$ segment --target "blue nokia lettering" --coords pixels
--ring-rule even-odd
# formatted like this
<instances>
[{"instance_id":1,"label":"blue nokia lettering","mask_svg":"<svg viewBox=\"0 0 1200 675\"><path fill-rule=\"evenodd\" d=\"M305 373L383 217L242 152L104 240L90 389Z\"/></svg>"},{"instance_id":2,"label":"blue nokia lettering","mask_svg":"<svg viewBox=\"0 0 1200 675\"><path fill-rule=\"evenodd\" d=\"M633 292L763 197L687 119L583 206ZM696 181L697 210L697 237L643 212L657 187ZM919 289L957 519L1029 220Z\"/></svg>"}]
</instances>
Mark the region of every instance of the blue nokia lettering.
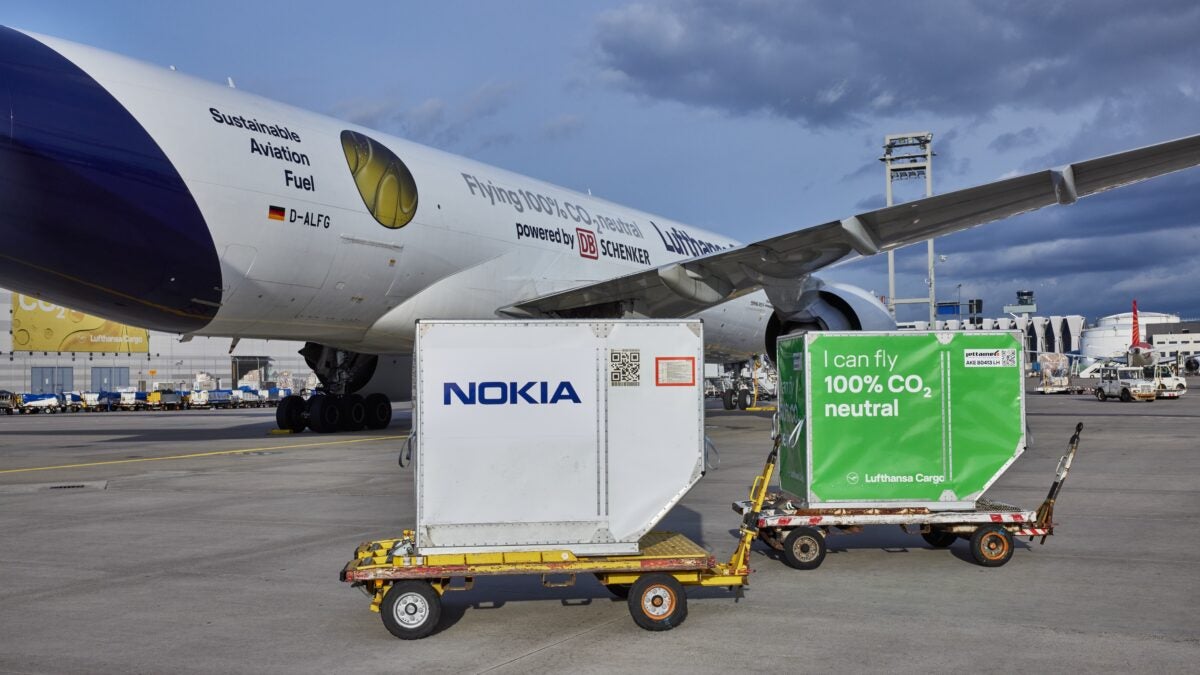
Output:
<instances>
[{"instance_id":1,"label":"blue nokia lettering","mask_svg":"<svg viewBox=\"0 0 1200 675\"><path fill-rule=\"evenodd\" d=\"M536 405L564 402L581 403L580 398L571 383L567 381L559 382L551 394L550 383L545 381L513 382L488 381L488 382L467 382L465 388L458 383L450 382L444 383L443 394L443 405L450 405L455 397L463 405L515 405L523 402Z\"/></svg>"}]
</instances>

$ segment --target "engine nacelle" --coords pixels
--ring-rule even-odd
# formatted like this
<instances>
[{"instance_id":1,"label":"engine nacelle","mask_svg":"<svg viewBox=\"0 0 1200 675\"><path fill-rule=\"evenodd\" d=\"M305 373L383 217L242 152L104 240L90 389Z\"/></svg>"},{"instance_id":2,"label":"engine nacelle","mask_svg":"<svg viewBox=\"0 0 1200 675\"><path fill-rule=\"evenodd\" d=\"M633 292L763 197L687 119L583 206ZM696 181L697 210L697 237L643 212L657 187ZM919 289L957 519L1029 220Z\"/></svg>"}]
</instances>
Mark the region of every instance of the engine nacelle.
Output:
<instances>
[{"instance_id":1,"label":"engine nacelle","mask_svg":"<svg viewBox=\"0 0 1200 675\"><path fill-rule=\"evenodd\" d=\"M810 298L805 308L785 315L778 308L768 322L765 335L765 349L769 358L774 358L778 336L797 331L849 331L853 330L876 331L895 331L896 323L884 305L870 293L861 288L846 284L821 282L815 279L816 285L804 294Z\"/></svg>"}]
</instances>

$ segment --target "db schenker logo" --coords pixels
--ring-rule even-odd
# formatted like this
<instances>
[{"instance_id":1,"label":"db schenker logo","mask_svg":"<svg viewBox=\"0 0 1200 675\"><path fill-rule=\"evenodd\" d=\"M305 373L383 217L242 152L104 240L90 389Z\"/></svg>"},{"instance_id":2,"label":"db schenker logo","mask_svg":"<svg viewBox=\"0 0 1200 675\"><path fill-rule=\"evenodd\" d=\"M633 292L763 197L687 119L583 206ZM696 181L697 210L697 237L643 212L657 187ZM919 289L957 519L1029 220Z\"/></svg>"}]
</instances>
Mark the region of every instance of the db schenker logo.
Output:
<instances>
[{"instance_id":1,"label":"db schenker logo","mask_svg":"<svg viewBox=\"0 0 1200 675\"><path fill-rule=\"evenodd\" d=\"M580 228L577 228L577 237L579 249L579 253L581 257L591 259L598 259L598 244L596 236L592 231Z\"/></svg>"}]
</instances>

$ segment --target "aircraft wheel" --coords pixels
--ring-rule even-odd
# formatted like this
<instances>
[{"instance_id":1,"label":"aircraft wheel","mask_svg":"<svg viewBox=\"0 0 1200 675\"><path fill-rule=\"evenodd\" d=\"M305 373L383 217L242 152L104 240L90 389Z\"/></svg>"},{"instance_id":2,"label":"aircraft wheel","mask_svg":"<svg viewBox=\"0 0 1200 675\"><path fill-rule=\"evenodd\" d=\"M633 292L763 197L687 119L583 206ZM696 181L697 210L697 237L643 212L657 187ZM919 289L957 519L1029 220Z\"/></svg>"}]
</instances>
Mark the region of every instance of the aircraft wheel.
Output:
<instances>
[{"instance_id":1,"label":"aircraft wheel","mask_svg":"<svg viewBox=\"0 0 1200 675\"><path fill-rule=\"evenodd\" d=\"M327 433L334 432L339 429L341 416L337 400L333 395L313 396L308 402L308 427L318 433Z\"/></svg>"},{"instance_id":2,"label":"aircraft wheel","mask_svg":"<svg viewBox=\"0 0 1200 675\"><path fill-rule=\"evenodd\" d=\"M750 407L752 398L750 390L742 390L738 391L737 404L738 409L743 410L743 411Z\"/></svg>"},{"instance_id":3,"label":"aircraft wheel","mask_svg":"<svg viewBox=\"0 0 1200 675\"><path fill-rule=\"evenodd\" d=\"M278 428L298 433L303 432L305 425L304 415L306 404L300 396L287 396L276 409L276 419Z\"/></svg>"},{"instance_id":4,"label":"aircraft wheel","mask_svg":"<svg viewBox=\"0 0 1200 675\"><path fill-rule=\"evenodd\" d=\"M722 394L721 399L722 397L723 406L725 410L734 410L736 407L735 394L737 393L733 390L725 390Z\"/></svg>"},{"instance_id":5,"label":"aircraft wheel","mask_svg":"<svg viewBox=\"0 0 1200 675\"><path fill-rule=\"evenodd\" d=\"M392 409L390 401L386 395L379 393L369 394L365 399L365 412L366 416L365 421L366 428L373 430L383 429L390 425L392 414Z\"/></svg>"},{"instance_id":6,"label":"aircraft wheel","mask_svg":"<svg viewBox=\"0 0 1200 675\"><path fill-rule=\"evenodd\" d=\"M426 637L435 630L440 619L442 605L440 596L428 582L417 580L407 580L394 583L384 596L380 608L381 618L388 631L398 638L404 640L412 640Z\"/></svg>"},{"instance_id":7,"label":"aircraft wheel","mask_svg":"<svg viewBox=\"0 0 1200 675\"><path fill-rule=\"evenodd\" d=\"M366 425L366 419L367 415L363 397L357 394L349 394L339 399L339 403L341 416L341 429L345 431L361 431Z\"/></svg>"},{"instance_id":8,"label":"aircraft wheel","mask_svg":"<svg viewBox=\"0 0 1200 675\"><path fill-rule=\"evenodd\" d=\"M826 550L825 538L821 532L813 528L805 527L797 527L787 534L783 542L783 554L785 562L794 569L807 570L814 569L821 565L826 555Z\"/></svg>"}]
</instances>

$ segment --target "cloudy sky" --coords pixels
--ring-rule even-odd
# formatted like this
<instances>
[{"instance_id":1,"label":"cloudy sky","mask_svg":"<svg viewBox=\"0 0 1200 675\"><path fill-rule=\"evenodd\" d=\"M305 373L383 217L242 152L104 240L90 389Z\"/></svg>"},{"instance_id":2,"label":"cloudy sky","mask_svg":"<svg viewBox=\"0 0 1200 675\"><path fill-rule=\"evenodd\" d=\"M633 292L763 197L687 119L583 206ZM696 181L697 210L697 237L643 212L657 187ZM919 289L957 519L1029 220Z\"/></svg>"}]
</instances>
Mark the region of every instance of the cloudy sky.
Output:
<instances>
[{"instance_id":1,"label":"cloudy sky","mask_svg":"<svg viewBox=\"0 0 1200 675\"><path fill-rule=\"evenodd\" d=\"M883 206L884 175L878 158L885 133L929 130L935 135L934 191L941 192L1200 132L1200 4L1191 1L890 2L688 0L654 3L609 1L381 2L73 2L41 0L8 4L3 23L105 48L219 81L232 76L240 88L365 125L749 241ZM1143 309L1200 316L1200 168L938 240L938 299L982 297L991 316L1020 289L1034 290L1043 313L1098 315L1124 311L1135 296ZM882 256L844 266L826 275L886 294L886 262ZM900 252L900 296L925 295L924 246ZM898 199L919 198L923 183L898 183Z\"/></svg>"}]
</instances>

